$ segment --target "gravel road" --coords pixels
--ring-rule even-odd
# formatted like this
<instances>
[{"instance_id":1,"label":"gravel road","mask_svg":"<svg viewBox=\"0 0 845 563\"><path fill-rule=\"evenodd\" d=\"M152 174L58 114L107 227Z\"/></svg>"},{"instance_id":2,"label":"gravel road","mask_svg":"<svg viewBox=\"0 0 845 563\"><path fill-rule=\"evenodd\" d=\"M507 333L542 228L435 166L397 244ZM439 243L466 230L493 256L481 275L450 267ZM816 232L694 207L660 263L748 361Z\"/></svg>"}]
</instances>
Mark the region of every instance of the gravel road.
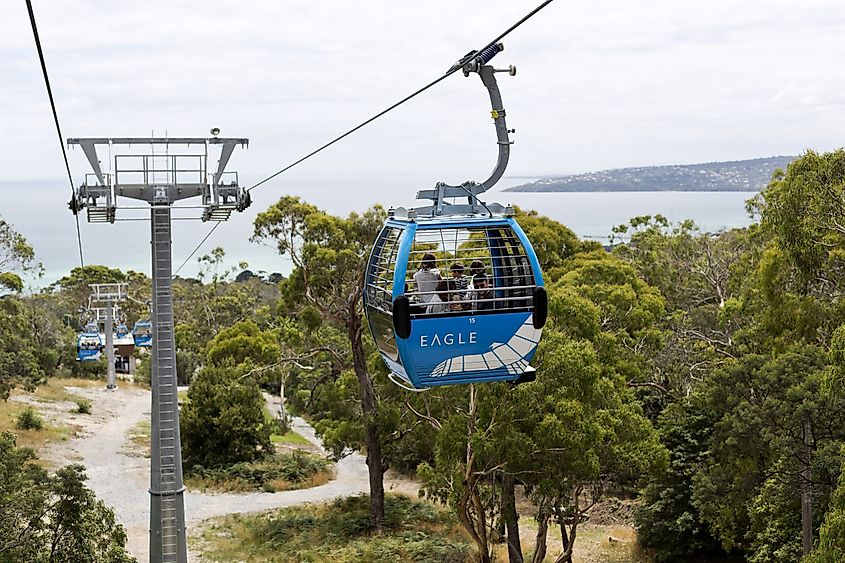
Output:
<instances>
[{"instance_id":1,"label":"gravel road","mask_svg":"<svg viewBox=\"0 0 845 563\"><path fill-rule=\"evenodd\" d=\"M86 467L90 486L103 501L114 509L119 520L126 528L128 536L128 550L141 561L148 561L149 505L149 459L126 454L127 433L142 420L150 418L150 392L127 387L114 391L74 388L73 392L91 399L94 412L79 437L51 448L44 457L57 464L82 463ZM355 452L335 465L335 479L324 485L308 489L286 491L274 493L212 494L186 491L185 496L187 525L189 536L204 519L234 513L254 512L277 507L324 502L340 497L368 492L368 473L363 456ZM301 418L294 418L293 428L317 447L322 448L312 428ZM386 489L414 494L418 488L414 482L396 479L386 481Z\"/></svg>"}]
</instances>

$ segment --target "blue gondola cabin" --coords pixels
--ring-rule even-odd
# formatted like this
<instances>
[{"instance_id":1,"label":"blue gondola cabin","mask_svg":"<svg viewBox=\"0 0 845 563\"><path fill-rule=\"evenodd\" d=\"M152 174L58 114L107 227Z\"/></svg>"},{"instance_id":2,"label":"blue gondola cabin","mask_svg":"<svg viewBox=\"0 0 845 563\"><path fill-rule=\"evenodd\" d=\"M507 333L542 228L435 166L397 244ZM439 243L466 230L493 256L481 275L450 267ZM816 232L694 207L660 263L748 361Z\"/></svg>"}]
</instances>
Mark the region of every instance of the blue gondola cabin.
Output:
<instances>
[{"instance_id":1,"label":"blue gondola cabin","mask_svg":"<svg viewBox=\"0 0 845 563\"><path fill-rule=\"evenodd\" d=\"M152 345L152 326L150 321L138 320L135 324L132 331L135 346L145 348L150 348Z\"/></svg>"},{"instance_id":2,"label":"blue gondola cabin","mask_svg":"<svg viewBox=\"0 0 845 563\"><path fill-rule=\"evenodd\" d=\"M532 381L534 370L528 365L535 353L547 315L547 300L539 264L530 243L513 217L489 217L467 216L416 220L391 217L380 232L369 260L365 284L365 309L372 335L394 381L420 389L443 385L500 381Z\"/></svg>"},{"instance_id":3,"label":"blue gondola cabin","mask_svg":"<svg viewBox=\"0 0 845 563\"><path fill-rule=\"evenodd\" d=\"M103 340L95 323L89 323L83 332L78 335L77 340L77 361L84 362L99 362L103 348Z\"/></svg>"}]
</instances>

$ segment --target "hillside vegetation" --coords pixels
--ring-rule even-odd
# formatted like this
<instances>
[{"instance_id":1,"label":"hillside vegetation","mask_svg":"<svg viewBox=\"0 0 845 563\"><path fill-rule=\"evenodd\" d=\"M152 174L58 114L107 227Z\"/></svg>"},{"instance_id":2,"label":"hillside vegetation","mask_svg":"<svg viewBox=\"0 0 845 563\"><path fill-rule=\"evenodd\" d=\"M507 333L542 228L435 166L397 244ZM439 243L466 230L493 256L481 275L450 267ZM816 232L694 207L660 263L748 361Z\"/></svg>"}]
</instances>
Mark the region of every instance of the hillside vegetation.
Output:
<instances>
[{"instance_id":1,"label":"hillside vegetation","mask_svg":"<svg viewBox=\"0 0 845 563\"><path fill-rule=\"evenodd\" d=\"M845 434L845 149L823 154L809 151L770 178L764 190L747 203L756 220L749 228L702 234L691 221L674 224L660 216L638 216L613 230L628 241L607 250L534 211L517 210L516 218L534 245L549 297L549 317L535 360L537 380L516 386L500 383L439 387L425 393L409 393L390 383L363 316L361 273L387 213L380 206L339 218L295 197L283 197L256 216L253 241L272 246L295 266L283 279L237 276L220 248L201 258L201 279L174 279L178 377L191 385L183 407L182 434L186 468L206 476L246 479L254 489L263 481L308 479L305 458L290 466L290 476L268 475L267 466L290 413L307 416L334 460L358 451L366 454L368 495L325 505L220 521L207 541L218 560L281 560L280 549L292 549L301 560L480 561L571 563L582 558L578 547L596 539L590 524L613 499L632 507L641 551L620 554L658 562L743 560L754 563L845 562L843 469ZM17 275L34 260L29 253L0 273L0 394L35 387L74 370L72 321L89 283L130 280L140 302L151 284L146 275L99 266L76 269L42 294L22 295ZM386 495L384 474L391 469L416 475L424 503ZM39 487L51 480L33 470L29 454L18 454L5 465L10 482L29 470ZM0 505L14 517L0 519L0 537L10 537L22 500L8 489ZM287 411L268 421L264 393L284 391ZM110 525L104 533L122 558L120 530ZM96 505L100 520L109 524L108 511ZM10 435L5 448L18 448ZM145 311L130 311L130 322Z\"/></svg>"},{"instance_id":2,"label":"hillside vegetation","mask_svg":"<svg viewBox=\"0 0 845 563\"><path fill-rule=\"evenodd\" d=\"M745 192L759 191L766 187L776 169L785 169L796 156L777 156L747 160L680 165L632 167L556 177L546 177L530 183L512 187L505 190L516 192L629 192L652 191L687 191L710 192L732 191Z\"/></svg>"}]
</instances>

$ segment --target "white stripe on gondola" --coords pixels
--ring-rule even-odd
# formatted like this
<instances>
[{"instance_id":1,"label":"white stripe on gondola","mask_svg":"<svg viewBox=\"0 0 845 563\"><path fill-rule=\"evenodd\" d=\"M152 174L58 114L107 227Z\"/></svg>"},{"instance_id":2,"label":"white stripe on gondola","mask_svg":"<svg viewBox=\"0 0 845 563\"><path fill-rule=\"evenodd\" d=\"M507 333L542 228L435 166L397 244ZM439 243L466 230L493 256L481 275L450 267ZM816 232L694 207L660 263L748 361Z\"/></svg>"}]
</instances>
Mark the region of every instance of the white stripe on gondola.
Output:
<instances>
[{"instance_id":1,"label":"white stripe on gondola","mask_svg":"<svg viewBox=\"0 0 845 563\"><path fill-rule=\"evenodd\" d=\"M506 369L510 374L517 375L522 374L529 365L525 358L537 347L543 329L534 329L533 320L530 315L510 340L505 344L493 342L491 349L483 354L476 354L456 356L445 360L432 369L431 378L442 377L450 374L477 371L485 371L497 369Z\"/></svg>"}]
</instances>

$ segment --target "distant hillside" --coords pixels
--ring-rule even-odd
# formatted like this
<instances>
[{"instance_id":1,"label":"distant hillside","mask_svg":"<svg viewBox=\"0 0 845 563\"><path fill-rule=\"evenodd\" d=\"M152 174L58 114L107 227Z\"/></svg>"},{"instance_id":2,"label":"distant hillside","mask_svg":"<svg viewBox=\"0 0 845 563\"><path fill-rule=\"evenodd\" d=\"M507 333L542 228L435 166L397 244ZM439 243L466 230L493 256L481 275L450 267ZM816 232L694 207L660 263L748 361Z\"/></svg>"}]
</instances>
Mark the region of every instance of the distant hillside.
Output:
<instances>
[{"instance_id":1,"label":"distant hillside","mask_svg":"<svg viewBox=\"0 0 845 563\"><path fill-rule=\"evenodd\" d=\"M503 190L514 192L620 192L643 191L759 191L768 184L775 169L780 168L785 169L796 156L775 156L748 160L682 165L655 166L615 169L583 174L544 178L531 183L516 186Z\"/></svg>"}]
</instances>

